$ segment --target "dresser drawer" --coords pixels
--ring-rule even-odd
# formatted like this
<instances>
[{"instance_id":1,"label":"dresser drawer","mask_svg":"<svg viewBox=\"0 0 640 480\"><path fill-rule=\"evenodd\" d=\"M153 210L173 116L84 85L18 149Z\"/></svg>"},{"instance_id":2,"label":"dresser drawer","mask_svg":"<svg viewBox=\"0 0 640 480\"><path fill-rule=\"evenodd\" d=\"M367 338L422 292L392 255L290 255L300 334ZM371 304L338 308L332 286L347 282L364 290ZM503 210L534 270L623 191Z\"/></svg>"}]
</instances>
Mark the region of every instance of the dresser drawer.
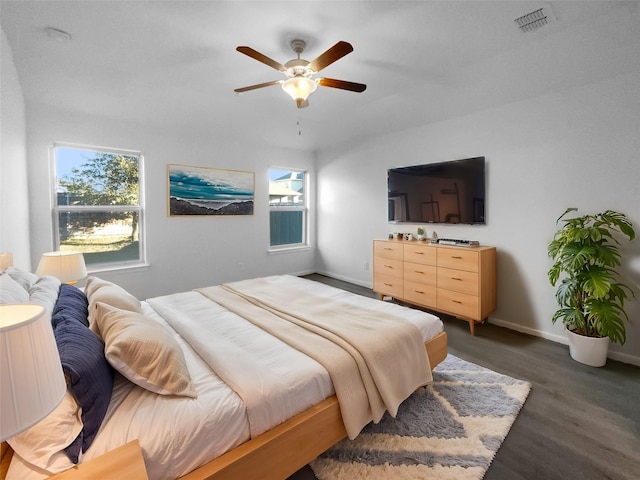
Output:
<instances>
[{"instance_id":1,"label":"dresser drawer","mask_svg":"<svg viewBox=\"0 0 640 480\"><path fill-rule=\"evenodd\" d=\"M387 295L396 298L403 298L403 281L402 277L374 274L374 291L382 295Z\"/></svg>"},{"instance_id":2,"label":"dresser drawer","mask_svg":"<svg viewBox=\"0 0 640 480\"><path fill-rule=\"evenodd\" d=\"M427 307L436 307L436 295L437 291L436 287L414 282L407 281L405 277L404 288L404 300L413 303Z\"/></svg>"},{"instance_id":3,"label":"dresser drawer","mask_svg":"<svg viewBox=\"0 0 640 480\"><path fill-rule=\"evenodd\" d=\"M387 276L402 279L403 277L403 273L404 265L402 261L379 257L374 257L374 276Z\"/></svg>"},{"instance_id":4,"label":"dresser drawer","mask_svg":"<svg viewBox=\"0 0 640 480\"><path fill-rule=\"evenodd\" d=\"M437 261L437 255L436 257L437 248L427 245L421 245L416 242L404 245L404 261L409 262L435 266Z\"/></svg>"},{"instance_id":5,"label":"dresser drawer","mask_svg":"<svg viewBox=\"0 0 640 480\"><path fill-rule=\"evenodd\" d=\"M477 296L479 292L479 275L478 273L447 268L437 268L437 284L438 288L450 290L475 296Z\"/></svg>"},{"instance_id":6,"label":"dresser drawer","mask_svg":"<svg viewBox=\"0 0 640 480\"><path fill-rule=\"evenodd\" d=\"M469 250L464 247L452 248L441 248L443 247L437 249L437 266L440 267L457 269L475 272L479 272L479 251Z\"/></svg>"},{"instance_id":7,"label":"dresser drawer","mask_svg":"<svg viewBox=\"0 0 640 480\"><path fill-rule=\"evenodd\" d=\"M403 244L399 241L395 242L391 241L374 241L374 257L378 257L402 261L403 257Z\"/></svg>"},{"instance_id":8,"label":"dresser drawer","mask_svg":"<svg viewBox=\"0 0 640 480\"><path fill-rule=\"evenodd\" d=\"M436 266L424 265L417 263L404 262L404 281L423 285L433 287L435 288L437 285L436 281L437 279Z\"/></svg>"},{"instance_id":9,"label":"dresser drawer","mask_svg":"<svg viewBox=\"0 0 640 480\"><path fill-rule=\"evenodd\" d=\"M465 318L470 318L476 320L481 320L479 313L479 297L444 289L438 288L437 291L437 309Z\"/></svg>"}]
</instances>

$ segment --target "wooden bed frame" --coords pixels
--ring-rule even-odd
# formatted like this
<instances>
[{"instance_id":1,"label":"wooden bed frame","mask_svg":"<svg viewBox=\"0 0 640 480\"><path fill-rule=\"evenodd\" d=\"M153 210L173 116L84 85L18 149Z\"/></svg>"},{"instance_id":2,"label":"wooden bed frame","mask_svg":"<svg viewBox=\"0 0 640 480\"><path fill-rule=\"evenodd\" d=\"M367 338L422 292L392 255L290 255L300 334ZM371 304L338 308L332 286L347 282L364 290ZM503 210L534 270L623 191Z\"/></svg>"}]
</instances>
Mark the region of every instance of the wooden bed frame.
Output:
<instances>
[{"instance_id":1,"label":"wooden bed frame","mask_svg":"<svg viewBox=\"0 0 640 480\"><path fill-rule=\"evenodd\" d=\"M183 476L180 480L236 480L240 479L281 480L285 479L303 467L336 443L347 436L343 423L337 399L334 395L261 435L242 444L210 462ZM447 333L443 332L425 343L426 350L432 369L447 357ZM5 480L12 453L10 447L2 441L0 469L0 479Z\"/></svg>"}]
</instances>

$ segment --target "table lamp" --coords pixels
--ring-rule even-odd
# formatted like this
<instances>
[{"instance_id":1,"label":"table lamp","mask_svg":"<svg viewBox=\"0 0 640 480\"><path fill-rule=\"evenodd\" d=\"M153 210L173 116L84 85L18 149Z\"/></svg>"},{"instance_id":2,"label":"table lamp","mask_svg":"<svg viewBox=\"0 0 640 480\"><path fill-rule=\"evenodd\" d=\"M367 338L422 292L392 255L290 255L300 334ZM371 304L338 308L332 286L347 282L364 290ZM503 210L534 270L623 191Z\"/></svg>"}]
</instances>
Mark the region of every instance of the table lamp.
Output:
<instances>
[{"instance_id":1,"label":"table lamp","mask_svg":"<svg viewBox=\"0 0 640 480\"><path fill-rule=\"evenodd\" d=\"M0 441L6 440L36 424L54 410L61 403L66 391L66 384L49 316L42 306L34 304L0 304Z\"/></svg>"},{"instance_id":2,"label":"table lamp","mask_svg":"<svg viewBox=\"0 0 640 480\"><path fill-rule=\"evenodd\" d=\"M64 283L75 284L80 279L84 278L87 274L86 266L82 252L66 251L56 251L56 252L43 253L36 272L37 275L51 275L57 277Z\"/></svg>"},{"instance_id":3,"label":"table lamp","mask_svg":"<svg viewBox=\"0 0 640 480\"><path fill-rule=\"evenodd\" d=\"M2 252L4 253L0 253L0 270L3 270L9 267L13 266L13 257L12 253Z\"/></svg>"}]
</instances>

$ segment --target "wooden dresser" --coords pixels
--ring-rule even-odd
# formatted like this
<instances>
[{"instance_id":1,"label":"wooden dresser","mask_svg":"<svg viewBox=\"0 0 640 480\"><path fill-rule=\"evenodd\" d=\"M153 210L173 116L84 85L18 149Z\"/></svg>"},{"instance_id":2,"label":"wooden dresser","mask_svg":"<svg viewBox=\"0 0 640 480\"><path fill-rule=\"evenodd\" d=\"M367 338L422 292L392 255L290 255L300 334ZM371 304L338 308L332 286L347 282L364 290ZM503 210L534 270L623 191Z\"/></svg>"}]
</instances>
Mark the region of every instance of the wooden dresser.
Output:
<instances>
[{"instance_id":1,"label":"wooden dresser","mask_svg":"<svg viewBox=\"0 0 640 480\"><path fill-rule=\"evenodd\" d=\"M374 275L373 290L381 297L390 296L398 300L455 316L469 322L471 334L475 334L475 324L484 321L496 308L496 247L481 246L477 247L461 247L426 243L421 241L407 241L391 240L374 240L374 250L373 271Z\"/></svg>"}]
</instances>

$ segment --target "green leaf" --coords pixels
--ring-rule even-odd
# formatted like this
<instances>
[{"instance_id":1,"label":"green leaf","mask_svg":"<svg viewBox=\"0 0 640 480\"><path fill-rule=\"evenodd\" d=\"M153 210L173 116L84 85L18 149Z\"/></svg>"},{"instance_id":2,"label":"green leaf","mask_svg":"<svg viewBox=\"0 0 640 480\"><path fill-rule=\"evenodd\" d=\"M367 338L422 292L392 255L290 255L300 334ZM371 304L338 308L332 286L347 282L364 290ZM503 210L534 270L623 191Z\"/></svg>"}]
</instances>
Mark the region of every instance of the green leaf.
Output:
<instances>
[{"instance_id":1,"label":"green leaf","mask_svg":"<svg viewBox=\"0 0 640 480\"><path fill-rule=\"evenodd\" d=\"M558 280L559 276L561 272L561 264L557 261L550 269L548 272L548 277L549 281L552 286L555 286Z\"/></svg>"},{"instance_id":2,"label":"green leaf","mask_svg":"<svg viewBox=\"0 0 640 480\"><path fill-rule=\"evenodd\" d=\"M615 245L595 245L594 248L594 257L599 265L610 266L610 267L617 266L621 265L619 251Z\"/></svg>"},{"instance_id":3,"label":"green leaf","mask_svg":"<svg viewBox=\"0 0 640 480\"><path fill-rule=\"evenodd\" d=\"M588 293L589 295L599 299L605 298L610 292L612 275L610 271L604 267L592 266L589 270L584 273L582 280L582 284L584 291Z\"/></svg>"},{"instance_id":4,"label":"green leaf","mask_svg":"<svg viewBox=\"0 0 640 480\"><path fill-rule=\"evenodd\" d=\"M579 272L585 265L595 260L596 249L592 246L586 246L574 244L570 244L565 247L565 251L563 252L563 256L565 264L565 268L567 272Z\"/></svg>"},{"instance_id":5,"label":"green leaf","mask_svg":"<svg viewBox=\"0 0 640 480\"><path fill-rule=\"evenodd\" d=\"M562 220L564 216L570 212L577 211L579 209L570 207L571 208L567 208L563 214L556 220L556 223L560 222L561 218Z\"/></svg>"},{"instance_id":6,"label":"green leaf","mask_svg":"<svg viewBox=\"0 0 640 480\"><path fill-rule=\"evenodd\" d=\"M624 321L628 319L626 314L622 308L614 303L595 299L588 304L588 317L594 324L599 335L609 337L612 342L623 345L626 340L626 331Z\"/></svg>"}]
</instances>

